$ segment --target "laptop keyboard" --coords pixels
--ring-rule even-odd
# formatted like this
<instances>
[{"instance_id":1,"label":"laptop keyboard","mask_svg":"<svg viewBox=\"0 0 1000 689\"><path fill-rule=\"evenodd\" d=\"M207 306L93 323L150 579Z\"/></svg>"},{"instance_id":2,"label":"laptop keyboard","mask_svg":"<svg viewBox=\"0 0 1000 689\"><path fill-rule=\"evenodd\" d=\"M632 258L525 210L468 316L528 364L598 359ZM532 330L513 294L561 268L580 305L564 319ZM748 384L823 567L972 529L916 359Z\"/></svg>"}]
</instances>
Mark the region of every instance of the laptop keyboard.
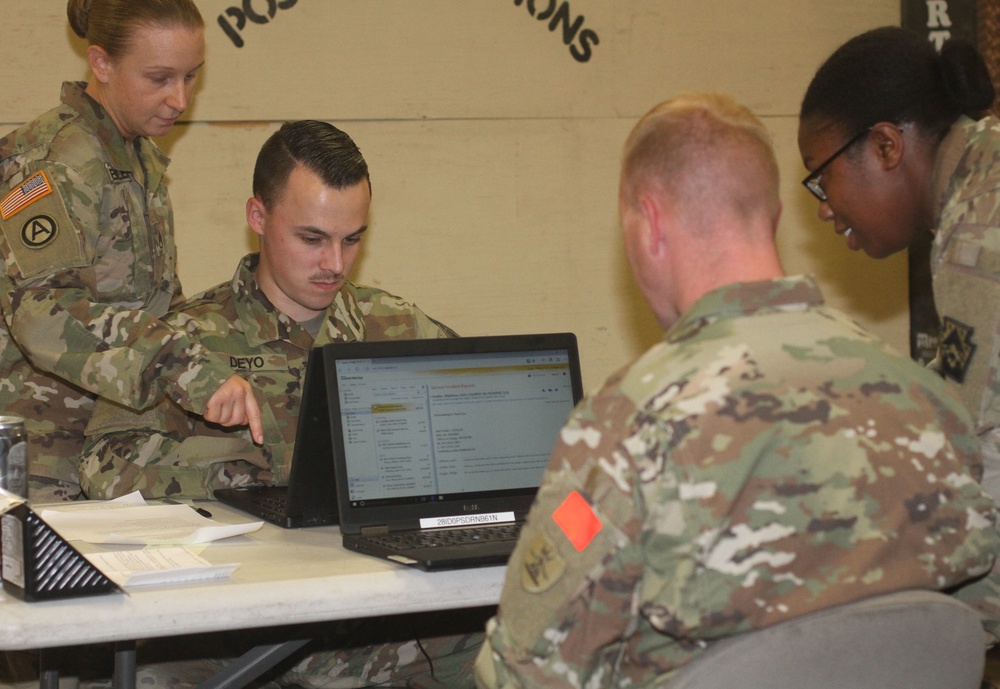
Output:
<instances>
[{"instance_id":1,"label":"laptop keyboard","mask_svg":"<svg viewBox=\"0 0 1000 689\"><path fill-rule=\"evenodd\" d=\"M428 531L418 531L378 535L369 535L364 538L370 542L392 550L404 551L413 549L452 546L488 542L516 541L521 527L521 522L485 527L444 529Z\"/></svg>"},{"instance_id":2,"label":"laptop keyboard","mask_svg":"<svg viewBox=\"0 0 1000 689\"><path fill-rule=\"evenodd\" d=\"M277 496L262 496L259 502L264 505L273 510L280 513L284 513L287 505L287 496L275 497Z\"/></svg>"},{"instance_id":3,"label":"laptop keyboard","mask_svg":"<svg viewBox=\"0 0 1000 689\"><path fill-rule=\"evenodd\" d=\"M269 513L279 518L285 516L288 499L287 487L261 486L256 486L245 489L223 489L219 491L216 497L245 511L258 515Z\"/></svg>"}]
</instances>

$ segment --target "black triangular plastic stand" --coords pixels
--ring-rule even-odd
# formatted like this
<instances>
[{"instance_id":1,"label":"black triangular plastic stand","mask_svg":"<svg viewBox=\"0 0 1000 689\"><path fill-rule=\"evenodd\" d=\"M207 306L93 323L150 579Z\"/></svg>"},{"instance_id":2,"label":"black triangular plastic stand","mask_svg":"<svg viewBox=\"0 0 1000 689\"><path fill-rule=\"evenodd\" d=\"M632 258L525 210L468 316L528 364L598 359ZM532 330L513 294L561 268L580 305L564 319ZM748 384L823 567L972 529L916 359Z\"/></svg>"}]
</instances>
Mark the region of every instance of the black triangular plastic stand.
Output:
<instances>
[{"instance_id":1,"label":"black triangular plastic stand","mask_svg":"<svg viewBox=\"0 0 1000 689\"><path fill-rule=\"evenodd\" d=\"M2 559L0 563L4 591L28 602L117 592L121 589L48 525L24 502L12 508L0 517L0 540L2 544Z\"/></svg>"}]
</instances>

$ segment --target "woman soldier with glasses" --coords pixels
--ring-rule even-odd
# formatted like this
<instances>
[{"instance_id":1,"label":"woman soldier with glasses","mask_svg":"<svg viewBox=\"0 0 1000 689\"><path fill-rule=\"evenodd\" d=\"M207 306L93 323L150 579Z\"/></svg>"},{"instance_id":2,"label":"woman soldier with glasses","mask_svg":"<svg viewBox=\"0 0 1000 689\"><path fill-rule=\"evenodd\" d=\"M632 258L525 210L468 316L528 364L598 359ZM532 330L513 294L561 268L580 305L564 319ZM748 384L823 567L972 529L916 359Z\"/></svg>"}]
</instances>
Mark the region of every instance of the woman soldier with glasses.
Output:
<instances>
[{"instance_id":1,"label":"woman soldier with glasses","mask_svg":"<svg viewBox=\"0 0 1000 689\"><path fill-rule=\"evenodd\" d=\"M862 250L874 258L883 258L912 246L923 233L933 232L931 267L935 304L941 320L941 336L935 365L960 387L960 394L977 421L985 467L984 485L1000 503L1000 119L984 116L996 96L984 60L970 43L957 40L946 41L939 54L925 37L898 27L883 27L861 34L838 48L817 71L801 104L798 138L799 149L808 174L802 183L819 201L819 218L832 224L851 250Z\"/></svg>"}]
</instances>

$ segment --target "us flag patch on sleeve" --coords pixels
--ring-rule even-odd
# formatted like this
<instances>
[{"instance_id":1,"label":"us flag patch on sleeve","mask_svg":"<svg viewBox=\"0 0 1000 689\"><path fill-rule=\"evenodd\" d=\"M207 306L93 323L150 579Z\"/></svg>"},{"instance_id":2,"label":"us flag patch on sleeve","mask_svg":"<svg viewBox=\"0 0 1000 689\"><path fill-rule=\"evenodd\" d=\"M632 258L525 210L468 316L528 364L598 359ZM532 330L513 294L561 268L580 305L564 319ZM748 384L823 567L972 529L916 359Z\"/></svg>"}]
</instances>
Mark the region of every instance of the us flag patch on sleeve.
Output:
<instances>
[{"instance_id":1,"label":"us flag patch on sleeve","mask_svg":"<svg viewBox=\"0 0 1000 689\"><path fill-rule=\"evenodd\" d=\"M27 207L37 200L51 193L53 190L44 172L39 172L9 192L0 203L0 219L6 220Z\"/></svg>"}]
</instances>

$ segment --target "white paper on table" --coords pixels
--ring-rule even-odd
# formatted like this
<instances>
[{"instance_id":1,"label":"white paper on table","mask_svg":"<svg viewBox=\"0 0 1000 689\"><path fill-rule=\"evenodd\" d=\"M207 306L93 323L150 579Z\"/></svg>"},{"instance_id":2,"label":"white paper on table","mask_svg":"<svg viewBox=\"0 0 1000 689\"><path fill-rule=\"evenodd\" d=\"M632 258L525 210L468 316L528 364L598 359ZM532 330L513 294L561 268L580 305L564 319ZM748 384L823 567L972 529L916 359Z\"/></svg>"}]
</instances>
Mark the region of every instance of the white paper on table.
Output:
<instances>
[{"instance_id":1,"label":"white paper on table","mask_svg":"<svg viewBox=\"0 0 1000 689\"><path fill-rule=\"evenodd\" d=\"M129 587L211 581L228 579L239 565L238 563L214 565L195 554L182 547L159 548L86 554L87 559L119 586Z\"/></svg>"},{"instance_id":2,"label":"white paper on table","mask_svg":"<svg viewBox=\"0 0 1000 689\"><path fill-rule=\"evenodd\" d=\"M226 524L203 517L186 505L157 505L125 506L108 503L106 509L99 508L102 503L92 503L85 509L64 509L51 508L43 510L39 516L67 540L78 540L95 544L171 545L204 543L256 531L263 525L262 521L234 524Z\"/></svg>"}]
</instances>

